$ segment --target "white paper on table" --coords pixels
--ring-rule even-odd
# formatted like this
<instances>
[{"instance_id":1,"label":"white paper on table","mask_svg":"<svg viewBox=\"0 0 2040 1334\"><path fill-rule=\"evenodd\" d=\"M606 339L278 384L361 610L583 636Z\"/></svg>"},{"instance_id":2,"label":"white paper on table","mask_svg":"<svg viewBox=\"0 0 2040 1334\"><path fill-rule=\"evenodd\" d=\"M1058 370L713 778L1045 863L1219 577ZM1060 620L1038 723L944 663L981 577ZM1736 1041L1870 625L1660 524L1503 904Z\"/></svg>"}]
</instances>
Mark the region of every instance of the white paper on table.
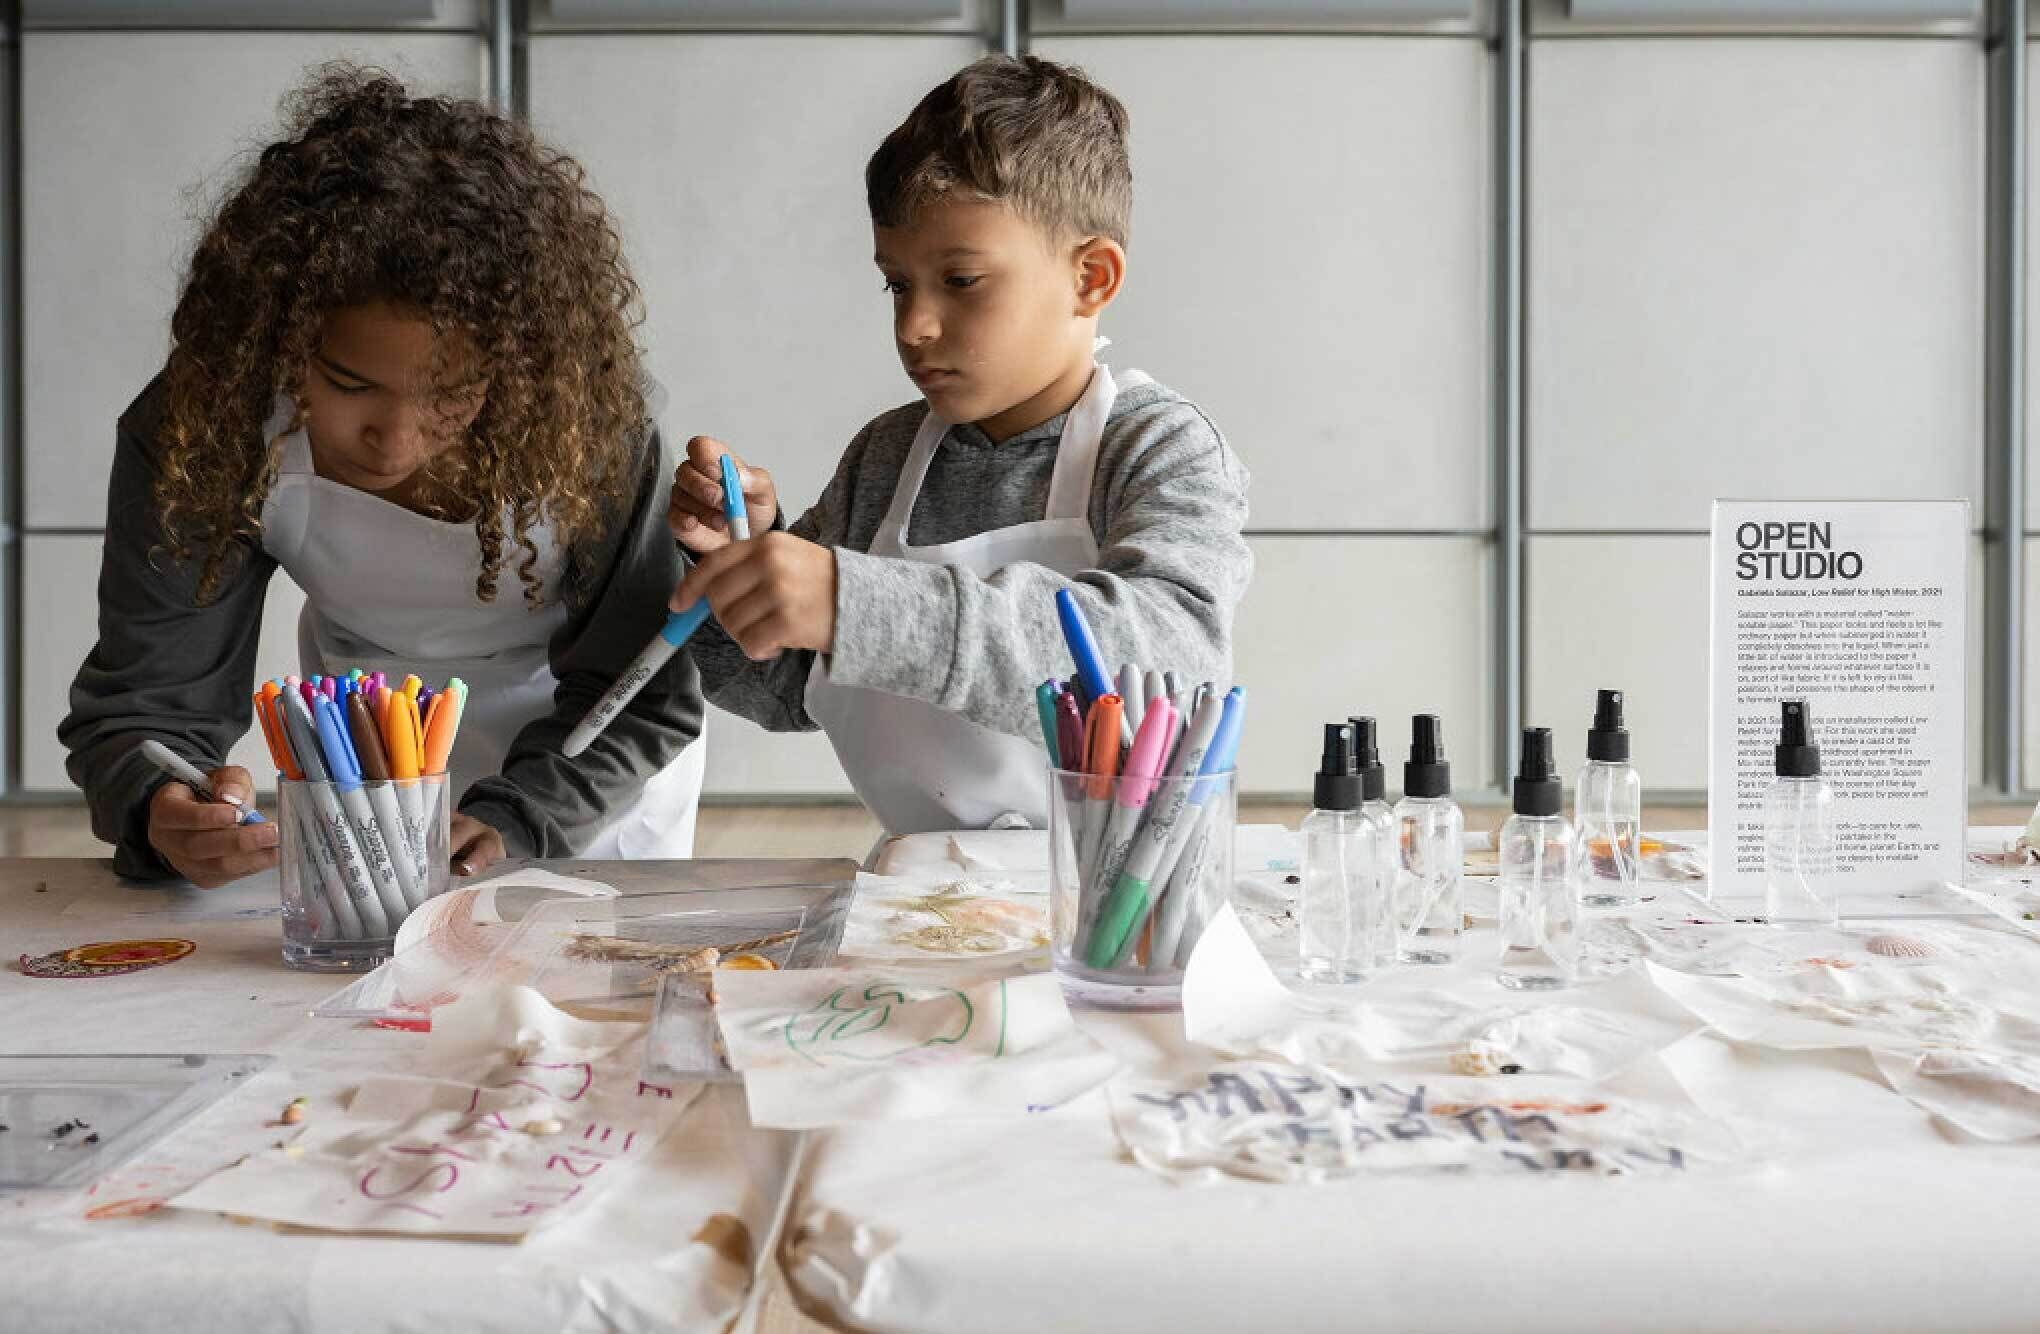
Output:
<instances>
[{"instance_id":1,"label":"white paper on table","mask_svg":"<svg viewBox=\"0 0 2040 1334\"><path fill-rule=\"evenodd\" d=\"M560 897L616 897L619 891L601 882L561 875L539 868L520 868L478 885L452 890L428 901L405 919L393 941L391 960L321 1002L314 1014L348 1017L377 1014L421 1016L458 998L463 988L482 989L489 981L480 971L507 936L508 929L537 903Z\"/></svg>"},{"instance_id":2,"label":"white paper on table","mask_svg":"<svg viewBox=\"0 0 2040 1334\"><path fill-rule=\"evenodd\" d=\"M1944 952L1914 959L1851 956L1839 950L1789 963L1790 950L1776 945L1766 952L1769 964L1738 978L1695 977L1647 963L1648 976L1661 989L1731 1040L1783 1050L1868 1049L1896 1092L1981 1139L2014 1139L2040 1134L2040 991L2033 987L2030 961L2024 972L1987 957L1962 957ZM2011 938L1972 934L1980 949L1990 942L2025 945Z\"/></svg>"},{"instance_id":3,"label":"white paper on table","mask_svg":"<svg viewBox=\"0 0 2040 1334\"><path fill-rule=\"evenodd\" d=\"M1000 977L955 973L945 977L868 969L748 971L723 968L715 976L717 1018L731 1066L742 1074L754 1125L795 1129L862 1121L944 1117L1001 1118L1052 1109L1106 1081L1121 1064L1076 1026L1053 974Z\"/></svg>"},{"instance_id":4,"label":"white paper on table","mask_svg":"<svg viewBox=\"0 0 2040 1334\"><path fill-rule=\"evenodd\" d=\"M1725 1125L1704 1115L1666 1078L1652 1079L1644 1096L1529 1076L1477 1079L1458 1077L1347 1074L1280 1061L1254 1060L1222 1063L1202 1072L1170 1079L1124 1077L1107 1086L1115 1131L1133 1160L1152 1172L1184 1183L1210 1183L1229 1176L1274 1183L1311 1184L1370 1172L1557 1173L1678 1175L1698 1167L1740 1164L1751 1153Z\"/></svg>"},{"instance_id":5,"label":"white paper on table","mask_svg":"<svg viewBox=\"0 0 2040 1334\"><path fill-rule=\"evenodd\" d=\"M1946 892L1981 909L2020 932L2040 939L2040 891L2024 881L2012 880L1985 880L1963 885L1943 881L1941 888Z\"/></svg>"},{"instance_id":6,"label":"white paper on table","mask_svg":"<svg viewBox=\"0 0 2040 1334\"><path fill-rule=\"evenodd\" d=\"M512 1241L584 1205L647 1158L667 1124L700 1091L698 1085L675 1089L647 1085L639 1079L644 1024L587 1022L564 1015L528 987L474 992L438 1010L427 1050L428 1077L374 1076L359 1084L344 1112L311 1123L295 1144L252 1156L172 1200L175 1207L208 1210L326 1231L451 1236Z\"/></svg>"},{"instance_id":7,"label":"white paper on table","mask_svg":"<svg viewBox=\"0 0 2040 1334\"><path fill-rule=\"evenodd\" d=\"M946 836L947 860L966 871L1047 871L1047 838L1043 831L1022 829L957 831Z\"/></svg>"},{"instance_id":8,"label":"white paper on table","mask_svg":"<svg viewBox=\"0 0 2040 1334\"><path fill-rule=\"evenodd\" d=\"M1300 869L1302 838L1300 833L1276 824L1243 824L1236 826L1234 844L1235 869L1237 873L1262 872L1294 873Z\"/></svg>"},{"instance_id":9,"label":"white paper on table","mask_svg":"<svg viewBox=\"0 0 2040 1334\"><path fill-rule=\"evenodd\" d=\"M974 873L958 875L857 876L856 890L837 951L838 959L888 962L910 960L998 959L1044 953L1049 945L1046 873Z\"/></svg>"},{"instance_id":10,"label":"white paper on table","mask_svg":"<svg viewBox=\"0 0 2040 1334\"><path fill-rule=\"evenodd\" d=\"M1617 1011L1560 1003L1475 1006L1440 992L1361 999L1337 1010L1291 991L1278 980L1229 905L1214 918L1188 964L1182 991L1185 1034L1190 1041L1234 1057L1273 1056L1304 1066L1358 1067L1377 1063L1435 1060L1463 1073L1493 1074L1508 1064L1520 1073L1602 1079L1700 1029L1698 1022L1628 1009Z\"/></svg>"}]
</instances>

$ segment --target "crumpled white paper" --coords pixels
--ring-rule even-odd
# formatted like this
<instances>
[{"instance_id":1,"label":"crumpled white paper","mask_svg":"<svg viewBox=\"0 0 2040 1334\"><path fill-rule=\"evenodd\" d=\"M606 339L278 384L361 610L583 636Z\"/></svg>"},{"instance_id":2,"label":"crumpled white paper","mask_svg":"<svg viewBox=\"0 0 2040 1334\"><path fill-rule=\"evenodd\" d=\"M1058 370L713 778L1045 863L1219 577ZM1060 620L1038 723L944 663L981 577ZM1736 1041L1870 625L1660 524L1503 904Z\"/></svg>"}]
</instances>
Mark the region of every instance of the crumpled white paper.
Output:
<instances>
[{"instance_id":1,"label":"crumpled white paper","mask_svg":"<svg viewBox=\"0 0 2040 1334\"><path fill-rule=\"evenodd\" d=\"M590 1023L568 1017L527 987L473 992L437 1011L427 1053L430 1077L378 1076L362 1080L345 1108L316 1118L292 1145L256 1154L173 1199L173 1207L208 1210L326 1231L454 1236L512 1241L582 1206L645 1159L672 1118L699 1092L698 1084L678 1090L647 1085L639 1079L644 1024Z\"/></svg>"},{"instance_id":2,"label":"crumpled white paper","mask_svg":"<svg viewBox=\"0 0 2040 1334\"><path fill-rule=\"evenodd\" d=\"M1981 1139L2006 1140L2040 1135L2040 989L2033 984L2040 958L2029 943L2010 937L1971 931L1956 939L1955 929L1909 924L1905 933L1777 933L1742 954L1743 977L1694 977L1651 963L1646 966L1653 983L1731 1040L1784 1050L1867 1048L1896 1092ZM1866 948L1872 942L1930 952L1887 954ZM2023 969L1999 954L2012 946L2028 955Z\"/></svg>"},{"instance_id":3,"label":"crumpled white paper","mask_svg":"<svg viewBox=\"0 0 2040 1334\"><path fill-rule=\"evenodd\" d=\"M1185 1036L1192 1042L1235 1056L1275 1056L1301 1065L1346 1068L1379 1063L1425 1061L1466 1074L1493 1074L1514 1066L1512 1073L1565 1075L1583 1079L1602 1079L1700 1029L1700 1023L1625 1008L1619 1011L1566 1003L1474 1005L1439 991L1363 998L1337 1010L1291 991L1279 981L1230 907L1218 913L1190 960L1182 990Z\"/></svg>"},{"instance_id":4,"label":"crumpled white paper","mask_svg":"<svg viewBox=\"0 0 2040 1334\"><path fill-rule=\"evenodd\" d=\"M452 890L427 902L405 920L394 940L390 960L319 1004L313 1013L327 1017L380 1017L425 1020L432 1010L456 999L464 988L482 988L488 980L482 971L517 920L539 902L558 897L615 897L619 891L605 883L561 875L539 868L520 868L475 886Z\"/></svg>"},{"instance_id":5,"label":"crumpled white paper","mask_svg":"<svg viewBox=\"0 0 2040 1334\"><path fill-rule=\"evenodd\" d=\"M998 1118L1051 1109L1103 1083L1121 1064L1074 1024L1056 978L1043 972L1014 977L859 969L748 971L723 968L715 972L716 1014L731 1066L742 1074L753 1124L794 1129L859 1121L939 1117Z\"/></svg>"},{"instance_id":6,"label":"crumpled white paper","mask_svg":"<svg viewBox=\"0 0 2040 1334\"><path fill-rule=\"evenodd\" d=\"M1045 966L1049 938L1046 872L977 872L954 875L892 877L860 874L837 953L838 959L876 962L983 959L1011 962L1009 956L1040 955Z\"/></svg>"}]
</instances>

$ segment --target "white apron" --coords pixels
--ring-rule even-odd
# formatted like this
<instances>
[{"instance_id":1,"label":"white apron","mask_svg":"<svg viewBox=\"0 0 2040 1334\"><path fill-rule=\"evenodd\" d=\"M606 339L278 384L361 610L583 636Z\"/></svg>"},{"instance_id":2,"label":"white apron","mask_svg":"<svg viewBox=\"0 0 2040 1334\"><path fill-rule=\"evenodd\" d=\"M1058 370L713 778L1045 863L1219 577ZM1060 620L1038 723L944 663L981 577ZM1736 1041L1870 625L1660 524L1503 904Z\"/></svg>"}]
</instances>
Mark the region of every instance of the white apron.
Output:
<instances>
[{"instance_id":1,"label":"white apron","mask_svg":"<svg viewBox=\"0 0 2040 1334\"><path fill-rule=\"evenodd\" d=\"M1046 756L1040 744L979 726L929 703L884 691L835 685L821 655L817 655L805 689L806 712L825 730L856 792L891 835L985 827L1007 814L1019 814L1035 828L1047 828ZM1087 515L1102 431L1117 390L1109 368L1100 363L1081 399L1068 414L1059 443L1044 518L942 544L918 547L908 542L908 527L928 468L950 425L931 411L918 431L885 518L870 547L870 554L959 568L983 578L1014 562L1032 562L1069 576L1097 565L1098 547Z\"/></svg>"},{"instance_id":2,"label":"white apron","mask_svg":"<svg viewBox=\"0 0 2040 1334\"><path fill-rule=\"evenodd\" d=\"M412 671L436 686L458 675L470 690L449 763L453 801L473 782L499 772L514 737L526 724L553 712L555 681L547 646L568 615L558 592L565 562L549 526L533 531L546 603L541 611L529 611L517 567L522 549L508 548L494 602L482 602L475 593L481 547L472 525L441 522L316 474L307 437L302 429L286 438L279 477L263 508L263 547L307 594L297 630L302 673L324 675L353 668L385 671L393 683ZM635 805L615 813L580 856L594 859L690 857L705 754L705 734L647 783Z\"/></svg>"}]
</instances>

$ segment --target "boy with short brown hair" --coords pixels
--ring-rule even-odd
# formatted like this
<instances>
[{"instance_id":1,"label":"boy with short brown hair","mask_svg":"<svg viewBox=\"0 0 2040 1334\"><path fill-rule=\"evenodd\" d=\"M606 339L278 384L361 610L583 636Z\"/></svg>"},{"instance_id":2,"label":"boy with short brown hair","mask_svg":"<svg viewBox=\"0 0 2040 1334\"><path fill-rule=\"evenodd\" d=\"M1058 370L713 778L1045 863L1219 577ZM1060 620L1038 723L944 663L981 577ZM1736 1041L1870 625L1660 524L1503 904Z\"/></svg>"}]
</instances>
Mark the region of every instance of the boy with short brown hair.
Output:
<instances>
[{"instance_id":1,"label":"boy with short brown hair","mask_svg":"<svg viewBox=\"0 0 2040 1334\"><path fill-rule=\"evenodd\" d=\"M1095 360L1097 321L1124 283L1131 197L1124 107L1078 71L1036 58L986 57L931 91L872 156L865 173L879 269L893 298L896 350L923 399L877 417L853 440L818 503L783 531L775 486L763 467L740 466L756 538L732 543L720 512L720 442L697 436L676 474L669 521L698 561L674 592L676 608L706 596L717 618L692 643L709 699L775 730L825 729L858 793L891 833L981 827L1009 813L1045 827L1046 773L1034 687L1071 670L1053 599L1058 588L1073 589L1109 661L1177 671L1183 681L1228 683L1232 617L1253 570L1245 538L1247 471L1194 404L1135 370L1115 374Z\"/></svg>"}]
</instances>

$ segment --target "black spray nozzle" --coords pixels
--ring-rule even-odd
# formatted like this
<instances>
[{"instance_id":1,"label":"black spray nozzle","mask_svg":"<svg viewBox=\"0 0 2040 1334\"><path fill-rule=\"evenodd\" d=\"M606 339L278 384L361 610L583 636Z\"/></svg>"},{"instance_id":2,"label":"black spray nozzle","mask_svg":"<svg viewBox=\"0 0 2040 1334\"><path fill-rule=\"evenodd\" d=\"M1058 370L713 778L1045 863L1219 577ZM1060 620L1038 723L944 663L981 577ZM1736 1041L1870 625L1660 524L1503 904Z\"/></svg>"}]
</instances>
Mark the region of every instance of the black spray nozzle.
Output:
<instances>
[{"instance_id":1,"label":"black spray nozzle","mask_svg":"<svg viewBox=\"0 0 2040 1334\"><path fill-rule=\"evenodd\" d=\"M1630 737L1624 726L1623 709L1623 695L1620 690L1598 690L1594 722L1588 734L1587 750L1589 760L1618 763L1627 761L1630 756Z\"/></svg>"},{"instance_id":2,"label":"black spray nozzle","mask_svg":"<svg viewBox=\"0 0 2040 1334\"><path fill-rule=\"evenodd\" d=\"M1413 717L1409 757L1404 767L1404 791L1407 796L1430 798L1446 796L1450 793L1450 767L1444 756L1441 721L1438 715L1422 714Z\"/></svg>"},{"instance_id":3,"label":"black spray nozzle","mask_svg":"<svg viewBox=\"0 0 2040 1334\"><path fill-rule=\"evenodd\" d=\"M1351 734L1346 724L1328 723L1323 726L1323 742L1321 754L1320 774L1337 775L1355 771L1354 752Z\"/></svg>"},{"instance_id":4,"label":"black spray nozzle","mask_svg":"<svg viewBox=\"0 0 2040 1334\"><path fill-rule=\"evenodd\" d=\"M1810 712L1804 700L1786 700L1781 702L1781 731L1775 754L1775 774L1780 777L1815 777L1821 775L1819 749L1812 739Z\"/></svg>"},{"instance_id":5,"label":"black spray nozzle","mask_svg":"<svg viewBox=\"0 0 2040 1334\"><path fill-rule=\"evenodd\" d=\"M1325 810L1355 810L1361 803L1361 782L1354 763L1352 736L1347 726L1341 723L1327 723L1323 729L1323 745L1320 769L1314 778L1313 806Z\"/></svg>"},{"instance_id":6,"label":"black spray nozzle","mask_svg":"<svg viewBox=\"0 0 2040 1334\"><path fill-rule=\"evenodd\" d=\"M1355 716L1348 719L1353 735L1355 766L1361 778L1363 801L1381 800L1385 792L1385 768L1379 755L1377 722L1372 716Z\"/></svg>"},{"instance_id":7,"label":"black spray nozzle","mask_svg":"<svg viewBox=\"0 0 2040 1334\"><path fill-rule=\"evenodd\" d=\"M1543 726L1523 729L1518 771L1513 783L1513 809L1518 815L1551 816L1559 814L1562 808L1562 782L1556 773L1551 730Z\"/></svg>"}]
</instances>

